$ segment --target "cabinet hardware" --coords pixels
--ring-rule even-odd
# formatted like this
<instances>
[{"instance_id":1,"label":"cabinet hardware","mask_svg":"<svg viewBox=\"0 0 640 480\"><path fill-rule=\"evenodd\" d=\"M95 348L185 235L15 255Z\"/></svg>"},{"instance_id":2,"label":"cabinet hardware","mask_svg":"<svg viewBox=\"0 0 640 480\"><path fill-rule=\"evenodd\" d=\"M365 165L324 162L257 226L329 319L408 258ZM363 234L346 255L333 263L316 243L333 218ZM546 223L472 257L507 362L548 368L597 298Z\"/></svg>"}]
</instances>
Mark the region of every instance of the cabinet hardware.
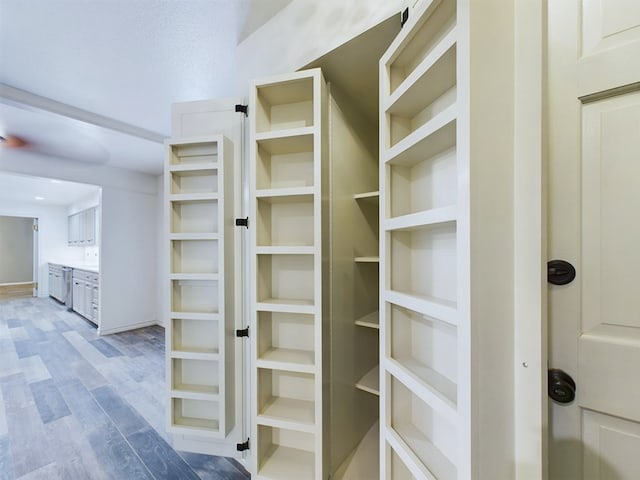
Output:
<instances>
[{"instance_id":1,"label":"cabinet hardware","mask_svg":"<svg viewBox=\"0 0 640 480\"><path fill-rule=\"evenodd\" d=\"M237 218L235 221L235 225L238 226L243 226L247 228L248 228L249 224L249 218L247 217L245 218Z\"/></svg>"},{"instance_id":2,"label":"cabinet hardware","mask_svg":"<svg viewBox=\"0 0 640 480\"><path fill-rule=\"evenodd\" d=\"M248 328L236 330L236 337L240 338L243 337L249 337L249 327L246 327Z\"/></svg>"},{"instance_id":3,"label":"cabinet hardware","mask_svg":"<svg viewBox=\"0 0 640 480\"><path fill-rule=\"evenodd\" d=\"M236 444L236 447L237 451L241 452L244 451L249 450L250 446L249 445L249 439L248 437L247 441L242 443Z\"/></svg>"},{"instance_id":4,"label":"cabinet hardware","mask_svg":"<svg viewBox=\"0 0 640 480\"><path fill-rule=\"evenodd\" d=\"M247 115L248 117L248 105L236 104L235 107L235 112L242 113L244 113L246 117Z\"/></svg>"},{"instance_id":5,"label":"cabinet hardware","mask_svg":"<svg viewBox=\"0 0 640 480\"><path fill-rule=\"evenodd\" d=\"M548 269L547 273L548 277L548 282L555 285L565 285L571 283L575 279L576 271L572 264L563 260L552 260L548 262Z\"/></svg>"}]
</instances>

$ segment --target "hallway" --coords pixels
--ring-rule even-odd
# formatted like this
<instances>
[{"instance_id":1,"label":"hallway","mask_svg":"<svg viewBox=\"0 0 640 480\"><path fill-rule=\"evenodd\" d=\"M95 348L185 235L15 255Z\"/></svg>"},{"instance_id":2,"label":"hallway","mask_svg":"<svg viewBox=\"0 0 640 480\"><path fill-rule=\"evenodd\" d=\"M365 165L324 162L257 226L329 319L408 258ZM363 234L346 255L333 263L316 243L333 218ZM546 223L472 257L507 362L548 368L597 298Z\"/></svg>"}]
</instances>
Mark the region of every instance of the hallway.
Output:
<instances>
[{"instance_id":1,"label":"hallway","mask_svg":"<svg viewBox=\"0 0 640 480\"><path fill-rule=\"evenodd\" d=\"M244 480L250 478L239 463L229 459L174 451L170 445L170 438L165 431L164 329L157 326L101 337L97 335L94 327L50 298L0 299L0 480L73 479L191 479Z\"/></svg>"}]
</instances>

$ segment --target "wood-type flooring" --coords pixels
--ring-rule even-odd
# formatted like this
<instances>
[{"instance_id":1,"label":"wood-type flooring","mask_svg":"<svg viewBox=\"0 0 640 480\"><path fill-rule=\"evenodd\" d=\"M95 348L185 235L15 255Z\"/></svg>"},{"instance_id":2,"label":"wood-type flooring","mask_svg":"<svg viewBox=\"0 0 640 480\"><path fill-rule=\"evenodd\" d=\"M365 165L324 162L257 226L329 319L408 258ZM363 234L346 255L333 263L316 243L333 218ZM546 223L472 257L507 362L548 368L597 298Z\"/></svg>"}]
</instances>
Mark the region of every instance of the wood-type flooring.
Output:
<instances>
[{"instance_id":1,"label":"wood-type flooring","mask_svg":"<svg viewBox=\"0 0 640 480\"><path fill-rule=\"evenodd\" d=\"M251 477L236 460L226 458L175 451L165 430L164 329L157 326L106 336L98 336L95 327L50 298L0 299L0 480L91 480L186 479L245 480Z\"/></svg>"}]
</instances>

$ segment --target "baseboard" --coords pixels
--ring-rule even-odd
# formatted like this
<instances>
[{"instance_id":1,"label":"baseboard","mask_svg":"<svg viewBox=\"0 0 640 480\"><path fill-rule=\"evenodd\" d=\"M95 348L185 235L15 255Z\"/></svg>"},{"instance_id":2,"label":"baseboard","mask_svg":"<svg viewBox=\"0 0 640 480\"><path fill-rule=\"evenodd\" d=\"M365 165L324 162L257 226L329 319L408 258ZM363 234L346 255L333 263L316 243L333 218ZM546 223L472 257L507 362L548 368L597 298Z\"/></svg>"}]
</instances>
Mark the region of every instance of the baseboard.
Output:
<instances>
[{"instance_id":1,"label":"baseboard","mask_svg":"<svg viewBox=\"0 0 640 480\"><path fill-rule=\"evenodd\" d=\"M106 330L102 329L101 326L98 326L98 332L97 330L98 335L106 335L118 333L147 327L152 326L158 325L157 321L153 321L145 322L134 324L132 324L120 327L113 328Z\"/></svg>"}]
</instances>

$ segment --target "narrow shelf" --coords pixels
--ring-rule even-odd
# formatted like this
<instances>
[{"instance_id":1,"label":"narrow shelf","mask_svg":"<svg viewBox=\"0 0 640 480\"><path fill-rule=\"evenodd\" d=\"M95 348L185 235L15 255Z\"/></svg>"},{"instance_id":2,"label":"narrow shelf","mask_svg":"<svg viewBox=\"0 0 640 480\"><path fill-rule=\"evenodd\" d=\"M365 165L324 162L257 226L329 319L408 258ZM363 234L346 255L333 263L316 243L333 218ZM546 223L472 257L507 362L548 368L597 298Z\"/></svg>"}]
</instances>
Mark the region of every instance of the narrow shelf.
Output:
<instances>
[{"instance_id":1,"label":"narrow shelf","mask_svg":"<svg viewBox=\"0 0 640 480\"><path fill-rule=\"evenodd\" d=\"M200 280L207 281L216 281L220 278L219 274L215 273L172 273L168 275L170 280L183 280L196 281Z\"/></svg>"},{"instance_id":2,"label":"narrow shelf","mask_svg":"<svg viewBox=\"0 0 640 480\"><path fill-rule=\"evenodd\" d=\"M175 385L171 388L171 397L186 398L211 399L211 400L218 399L219 395L219 387L216 385L211 385L189 384L180 383Z\"/></svg>"},{"instance_id":3,"label":"narrow shelf","mask_svg":"<svg viewBox=\"0 0 640 480\"><path fill-rule=\"evenodd\" d=\"M450 404L448 407L455 408L457 400L457 387L455 383L436 371L424 365L412 357L404 356L389 359L390 362L397 362L397 366L402 369L406 375L416 381L422 382L430 388L434 389L434 394L441 396L443 401Z\"/></svg>"},{"instance_id":4,"label":"narrow shelf","mask_svg":"<svg viewBox=\"0 0 640 480\"><path fill-rule=\"evenodd\" d=\"M214 171L219 169L219 164L216 162L212 162L210 163L182 164L174 164L168 166L168 172L203 172Z\"/></svg>"},{"instance_id":5,"label":"narrow shelf","mask_svg":"<svg viewBox=\"0 0 640 480\"><path fill-rule=\"evenodd\" d=\"M314 373L314 363L315 355L313 351L302 350L282 348L272 348L258 356L256 364L257 368L268 368L289 371L308 373Z\"/></svg>"},{"instance_id":6,"label":"narrow shelf","mask_svg":"<svg viewBox=\"0 0 640 480\"><path fill-rule=\"evenodd\" d=\"M261 409L256 420L258 424L274 427L308 432L312 434L315 430L315 402L279 397L272 397Z\"/></svg>"},{"instance_id":7,"label":"narrow shelf","mask_svg":"<svg viewBox=\"0 0 640 480\"><path fill-rule=\"evenodd\" d=\"M276 151L280 154L285 153L290 153L299 152L305 150L312 150L313 146L312 137L316 130L312 125L307 127L302 127L283 129L272 131L256 132L255 137L255 141L272 153Z\"/></svg>"},{"instance_id":8,"label":"narrow shelf","mask_svg":"<svg viewBox=\"0 0 640 480\"><path fill-rule=\"evenodd\" d=\"M375 311L371 313L359 318L355 322L355 324L364 327L376 329L380 329L379 320L379 311Z\"/></svg>"},{"instance_id":9,"label":"narrow shelf","mask_svg":"<svg viewBox=\"0 0 640 480\"><path fill-rule=\"evenodd\" d=\"M171 311L169 314L169 318L173 320L175 319L182 320L193 320L216 321L220 319L220 318L218 313L209 313L187 312Z\"/></svg>"},{"instance_id":10,"label":"narrow shelf","mask_svg":"<svg viewBox=\"0 0 640 480\"><path fill-rule=\"evenodd\" d=\"M170 358L183 359L197 360L212 361L216 361L220 360L219 352L213 352L209 350L192 348L191 349L182 347L184 348L176 348L172 349L169 353Z\"/></svg>"},{"instance_id":11,"label":"narrow shelf","mask_svg":"<svg viewBox=\"0 0 640 480\"><path fill-rule=\"evenodd\" d=\"M454 325L458 325L458 315L455 302L448 301L443 299L438 299L431 297L415 295L391 290L386 290L384 293L385 300L398 305L415 311L445 322Z\"/></svg>"},{"instance_id":12,"label":"narrow shelf","mask_svg":"<svg viewBox=\"0 0 640 480\"><path fill-rule=\"evenodd\" d=\"M385 371L401 382L407 389L411 391L442 417L446 419L449 423L454 424L457 420L457 405L448 398L443 392L439 391L433 386L425 382L425 380L412 371L407 367L392 359L386 359L384 365ZM449 384L445 388L451 389Z\"/></svg>"},{"instance_id":13,"label":"narrow shelf","mask_svg":"<svg viewBox=\"0 0 640 480\"><path fill-rule=\"evenodd\" d=\"M261 311L267 311L289 313L294 313L313 314L316 312L316 308L312 301L296 300L291 300L267 298L259 301L256 306L256 310Z\"/></svg>"},{"instance_id":14,"label":"narrow shelf","mask_svg":"<svg viewBox=\"0 0 640 480\"><path fill-rule=\"evenodd\" d=\"M355 200L363 201L378 202L380 194L379 191L370 191L372 192L367 192L356 194L353 196Z\"/></svg>"},{"instance_id":15,"label":"narrow shelf","mask_svg":"<svg viewBox=\"0 0 640 480\"><path fill-rule=\"evenodd\" d=\"M172 388L170 391L170 396L172 399L185 400L190 400L194 401L214 403L215 402L219 402L220 398L219 392L213 393L206 391L199 391L186 389Z\"/></svg>"},{"instance_id":16,"label":"narrow shelf","mask_svg":"<svg viewBox=\"0 0 640 480\"><path fill-rule=\"evenodd\" d=\"M362 257L355 257L354 261L357 263L379 263L380 259L378 256L364 256Z\"/></svg>"},{"instance_id":17,"label":"narrow shelf","mask_svg":"<svg viewBox=\"0 0 640 480\"><path fill-rule=\"evenodd\" d=\"M433 97L425 97L424 92L434 90L433 73L436 73L435 77L439 88L435 88L435 92L441 92L449 87L451 83L455 84L456 77L455 72L456 67L455 63L456 59L455 50L457 39L457 30L454 26L447 34L413 71L394 91L386 100L382 109L393 114L415 114L414 110L420 110L424 103L429 104L433 101ZM439 72L434 72L433 66L438 66ZM416 102L418 96L420 103Z\"/></svg>"},{"instance_id":18,"label":"narrow shelf","mask_svg":"<svg viewBox=\"0 0 640 480\"><path fill-rule=\"evenodd\" d=\"M172 431L176 432L202 435L211 434L218 436L219 434L219 421L192 417L180 417L172 420L171 427Z\"/></svg>"},{"instance_id":19,"label":"narrow shelf","mask_svg":"<svg viewBox=\"0 0 640 480\"><path fill-rule=\"evenodd\" d=\"M403 452L403 461L407 462L414 474L419 471L423 478L434 478L446 480L454 480L458 477L455 465L444 456L436 446L432 443L413 425L409 423L395 425L391 430L386 432L387 439L396 452Z\"/></svg>"},{"instance_id":20,"label":"narrow shelf","mask_svg":"<svg viewBox=\"0 0 640 480\"><path fill-rule=\"evenodd\" d=\"M302 196L312 196L315 191L314 186L300 186L296 187L274 188L256 190L256 197L264 201L271 201L272 203L281 202L285 202L290 197L293 199L297 199Z\"/></svg>"},{"instance_id":21,"label":"narrow shelf","mask_svg":"<svg viewBox=\"0 0 640 480\"><path fill-rule=\"evenodd\" d=\"M297 480L315 480L315 457L313 453L308 451L279 445L272 445L266 453L260 460L262 465L257 474L258 478L264 478L276 480L286 478L294 478Z\"/></svg>"},{"instance_id":22,"label":"narrow shelf","mask_svg":"<svg viewBox=\"0 0 640 480\"><path fill-rule=\"evenodd\" d=\"M368 372L357 382L355 386L359 389L375 395L380 395L379 376L379 366L377 366Z\"/></svg>"},{"instance_id":23,"label":"narrow shelf","mask_svg":"<svg viewBox=\"0 0 640 480\"><path fill-rule=\"evenodd\" d=\"M315 246L297 246L276 245L272 246L256 246L256 254L261 255L311 255L315 253Z\"/></svg>"},{"instance_id":24,"label":"narrow shelf","mask_svg":"<svg viewBox=\"0 0 640 480\"><path fill-rule=\"evenodd\" d=\"M181 194L169 194L168 196L170 202L177 203L196 201L207 201L218 200L220 194L216 193L185 193Z\"/></svg>"},{"instance_id":25,"label":"narrow shelf","mask_svg":"<svg viewBox=\"0 0 640 480\"><path fill-rule=\"evenodd\" d=\"M221 236L217 233L169 233L169 240L218 240Z\"/></svg>"},{"instance_id":26,"label":"narrow shelf","mask_svg":"<svg viewBox=\"0 0 640 480\"><path fill-rule=\"evenodd\" d=\"M457 105L454 104L438 114L419 128L390 148L381 153L381 157L384 163L391 163L405 165L411 165L430 157L436 154L455 147L456 141L456 131Z\"/></svg>"},{"instance_id":27,"label":"narrow shelf","mask_svg":"<svg viewBox=\"0 0 640 480\"><path fill-rule=\"evenodd\" d=\"M384 230L409 230L423 227L428 225L432 225L456 221L457 217L457 210L455 206L447 206L416 213L409 214L387 219L384 223Z\"/></svg>"}]
</instances>

